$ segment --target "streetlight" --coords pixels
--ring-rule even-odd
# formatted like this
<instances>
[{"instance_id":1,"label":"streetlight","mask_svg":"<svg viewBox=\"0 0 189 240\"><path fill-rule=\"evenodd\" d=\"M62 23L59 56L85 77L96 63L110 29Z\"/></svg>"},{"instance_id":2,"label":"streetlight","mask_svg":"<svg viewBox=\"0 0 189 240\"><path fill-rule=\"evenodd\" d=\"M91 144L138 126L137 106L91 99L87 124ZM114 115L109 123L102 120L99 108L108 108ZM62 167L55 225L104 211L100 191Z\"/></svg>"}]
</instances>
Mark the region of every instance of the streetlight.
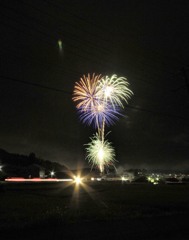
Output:
<instances>
[{"instance_id":1,"label":"streetlight","mask_svg":"<svg viewBox=\"0 0 189 240\"><path fill-rule=\"evenodd\" d=\"M82 183L82 178L79 176L75 176L74 178L74 182L78 185Z\"/></svg>"},{"instance_id":2,"label":"streetlight","mask_svg":"<svg viewBox=\"0 0 189 240\"><path fill-rule=\"evenodd\" d=\"M50 173L52 179L54 177L55 173L56 172L52 171Z\"/></svg>"}]
</instances>

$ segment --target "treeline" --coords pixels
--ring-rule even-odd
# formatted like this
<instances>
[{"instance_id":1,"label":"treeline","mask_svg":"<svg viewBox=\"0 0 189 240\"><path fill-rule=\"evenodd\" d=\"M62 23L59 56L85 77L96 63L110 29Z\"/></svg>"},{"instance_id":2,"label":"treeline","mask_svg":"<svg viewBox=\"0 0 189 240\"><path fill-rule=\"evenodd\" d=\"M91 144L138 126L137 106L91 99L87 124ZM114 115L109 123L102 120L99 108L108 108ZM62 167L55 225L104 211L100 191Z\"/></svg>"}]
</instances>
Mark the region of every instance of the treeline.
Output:
<instances>
[{"instance_id":1,"label":"treeline","mask_svg":"<svg viewBox=\"0 0 189 240\"><path fill-rule=\"evenodd\" d=\"M60 172L68 170L65 166L56 162L53 162L48 160L44 160L40 158L36 157L35 153L31 153L27 156L28 155L22 155L13 153L9 153L6 151L2 149L0 149L0 159L1 171L0 175L2 176L11 177L17 177L15 176L24 177L40 177L40 171L43 171L44 175L44 176L48 176L50 172L51 171Z\"/></svg>"}]
</instances>

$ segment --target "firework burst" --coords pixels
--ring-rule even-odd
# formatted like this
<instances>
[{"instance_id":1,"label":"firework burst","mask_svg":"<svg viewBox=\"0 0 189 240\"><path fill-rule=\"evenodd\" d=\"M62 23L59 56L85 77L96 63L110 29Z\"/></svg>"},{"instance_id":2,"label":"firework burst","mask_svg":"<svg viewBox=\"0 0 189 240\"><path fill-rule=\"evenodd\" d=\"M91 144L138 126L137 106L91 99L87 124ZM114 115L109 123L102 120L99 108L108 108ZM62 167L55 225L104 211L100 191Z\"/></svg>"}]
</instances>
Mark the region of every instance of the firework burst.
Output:
<instances>
[{"instance_id":1,"label":"firework burst","mask_svg":"<svg viewBox=\"0 0 189 240\"><path fill-rule=\"evenodd\" d=\"M106 76L107 77L102 77L97 87L98 90L97 91L99 98L104 99L104 101L108 101L111 102L112 105L115 109L115 105L116 106L124 107L122 101L126 101L124 102L128 103L127 101L131 96L134 93L128 88L129 84L126 78L122 77L118 77L115 74L110 77Z\"/></svg>"},{"instance_id":2,"label":"firework burst","mask_svg":"<svg viewBox=\"0 0 189 240\"><path fill-rule=\"evenodd\" d=\"M99 101L98 97L98 93L99 89L97 88L97 84L98 84L101 78L101 75L95 75L94 72L92 76L91 77L89 73L88 76L85 76L84 74L83 78L80 78L80 81L75 83L73 95L73 98L72 98L74 102L77 102L76 108L81 109L83 110L81 111L87 111L87 109L90 109L97 105L98 105Z\"/></svg>"},{"instance_id":3,"label":"firework burst","mask_svg":"<svg viewBox=\"0 0 189 240\"><path fill-rule=\"evenodd\" d=\"M99 104L95 106L91 107L90 107L84 111L83 108L78 109L79 119L80 117L81 122L88 125L92 125L96 128L102 128L103 123L108 126L115 124L115 122L119 120L119 116L121 116L121 108L119 107L112 108L112 106L107 102L105 102L99 101Z\"/></svg>"},{"instance_id":4,"label":"firework burst","mask_svg":"<svg viewBox=\"0 0 189 240\"><path fill-rule=\"evenodd\" d=\"M87 151L87 157L86 157L88 160L92 165L92 167L95 166L99 167L101 173L104 172L104 167L106 166L113 165L114 167L115 157L115 153L114 149L111 145L111 143L106 140L102 141L98 133L91 138L91 142L87 144L86 153Z\"/></svg>"},{"instance_id":5,"label":"firework burst","mask_svg":"<svg viewBox=\"0 0 189 240\"><path fill-rule=\"evenodd\" d=\"M87 144L86 151L87 151L87 155L86 159L94 166L98 166L101 173L104 172L104 166L114 165L115 159L115 153L114 149L108 141L104 139L105 131L105 125L109 126L115 123L118 119L124 107L123 102L127 102L133 93L128 87L129 85L126 78L122 77L118 77L116 75L101 77L101 75L92 74L92 77L89 73L86 77L84 74L83 78L80 78L80 81L75 83L72 101L76 102L76 107L78 111L80 119L82 122L88 125L94 125L98 129L98 133L91 138L91 142Z\"/></svg>"}]
</instances>

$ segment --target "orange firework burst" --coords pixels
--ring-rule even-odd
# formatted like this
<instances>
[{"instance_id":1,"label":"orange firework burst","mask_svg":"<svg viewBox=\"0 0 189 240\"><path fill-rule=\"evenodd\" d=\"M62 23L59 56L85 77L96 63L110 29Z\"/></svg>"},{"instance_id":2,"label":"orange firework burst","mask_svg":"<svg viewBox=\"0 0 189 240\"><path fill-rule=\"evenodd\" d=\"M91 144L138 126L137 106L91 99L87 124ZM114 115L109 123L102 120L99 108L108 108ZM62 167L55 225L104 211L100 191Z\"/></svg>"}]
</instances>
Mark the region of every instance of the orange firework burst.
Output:
<instances>
[{"instance_id":1,"label":"orange firework burst","mask_svg":"<svg viewBox=\"0 0 189 240\"><path fill-rule=\"evenodd\" d=\"M99 105L98 96L97 96L99 90L97 86L98 83L101 78L101 75L95 75L95 73L94 72L92 76L91 77L89 73L87 76L83 75L83 78L80 78L80 81L75 83L73 95L73 101L77 102L76 108L77 107L78 109L82 109L82 111L86 111L89 109L91 109L96 106Z\"/></svg>"}]
</instances>

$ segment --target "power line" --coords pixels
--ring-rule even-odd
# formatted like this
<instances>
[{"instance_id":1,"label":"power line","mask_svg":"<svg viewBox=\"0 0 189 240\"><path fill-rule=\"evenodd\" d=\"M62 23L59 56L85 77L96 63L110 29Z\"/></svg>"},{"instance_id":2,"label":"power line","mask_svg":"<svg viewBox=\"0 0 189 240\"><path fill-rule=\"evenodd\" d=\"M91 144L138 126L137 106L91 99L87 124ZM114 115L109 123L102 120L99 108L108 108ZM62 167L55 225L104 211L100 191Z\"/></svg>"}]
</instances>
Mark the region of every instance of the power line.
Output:
<instances>
[{"instance_id":1,"label":"power line","mask_svg":"<svg viewBox=\"0 0 189 240\"><path fill-rule=\"evenodd\" d=\"M80 77L78 75L78 73L81 77L82 74L78 72L77 73L71 70L70 71L66 69L67 70L62 71L64 72L65 71L71 73L73 76L74 72L76 77L77 76L76 78ZM17 57L22 57L20 55ZM137 96L140 98L141 98L141 97ZM12 54L11 55L12 57ZM40 63L41 65L41 62ZM158 92L159 94L159 91ZM145 95L146 97L146 94ZM163 96L163 95L162 94L162 96ZM143 99L144 98L142 98L142 99Z\"/></svg>"},{"instance_id":2,"label":"power line","mask_svg":"<svg viewBox=\"0 0 189 240\"><path fill-rule=\"evenodd\" d=\"M109 63L106 62L108 61L103 61L103 59L99 58L96 60L93 55L92 59L91 56L92 55L88 52L84 50L83 52L82 50L82 54L75 52L80 49L79 48L71 44L68 45L72 48L69 49L69 54L74 55L76 57L78 57L84 59L85 62L88 61L98 64L98 65L101 64L105 65L109 67L113 67L114 66ZM28 26L31 31L32 29L32 28L37 32L47 37L47 41L50 46L51 46L51 41L49 41L49 39L54 41L54 36L53 36L42 31L37 28L33 27L30 26L25 23L21 23L17 21L17 19L11 17L4 14L2 14L8 18L12 19L15 23L15 21L24 26L28 28ZM4 23L3 24L13 29L15 28L9 25L11 24ZM27 33L19 29L16 30L19 31L27 35L28 35ZM87 55L82 55L84 54L83 53L88 55L86 56Z\"/></svg>"},{"instance_id":3,"label":"power line","mask_svg":"<svg viewBox=\"0 0 189 240\"><path fill-rule=\"evenodd\" d=\"M15 14L20 15L29 19L33 22L37 23L38 26L44 27L44 25L37 19L32 16L32 17L22 12L17 11L15 8L11 8L10 6L5 6L1 4L1 8L2 7L6 9L10 10L15 13ZM56 29L55 32L57 32L59 36L63 33L66 35L66 33L69 37L71 39L78 42L79 40L82 44L83 40L80 38L79 38L74 34L67 31L63 28L62 29L58 26L61 26L60 22L58 22L60 23L54 28L59 30L59 33ZM103 53L108 54L109 52L110 51L105 51L105 49L99 48L100 46L94 44L87 40L86 36L85 38L84 41L85 47L87 43L88 44L93 48L99 51L99 50L105 52ZM47 16L54 20L55 18L54 16L46 12L42 11L34 6L30 4L26 4L26 2L22 2L27 6L29 6L29 7L34 9L34 10L46 15ZM70 26L70 23L67 22L67 26L69 24ZM61 30L64 29L63 31ZM62 22L62 19L61 20Z\"/></svg>"},{"instance_id":4,"label":"power line","mask_svg":"<svg viewBox=\"0 0 189 240\"><path fill-rule=\"evenodd\" d=\"M93 55L93 58L91 58L87 56L82 55L77 53L71 49L69 49L70 53L71 54L76 57L84 59L86 61L88 60L93 62L99 65L100 63L99 58L97 61L94 57ZM137 77L138 81L146 83L153 87L157 87L155 86L151 83L148 81L146 81L142 79L138 80L140 79L138 78ZM11 24L3 23L5 25L8 27L9 27L14 30L15 30L15 29L15 28L10 25ZM106 66L111 67L113 66L109 66L111 65L105 61L104 63L103 61L103 65L108 65ZM25 32L20 30L21 29L16 29L16 30L20 31L21 32L26 35L29 35ZM51 41L50 43L49 39L47 39L46 43L51 46ZM40 31L36 30L40 33L44 35L42 31ZM49 37L48 34L45 33L45 36ZM27 27L26 23L25 26ZM14 20L16 20L15 18ZM77 47L76 49L78 49ZM53 39L54 41L54 38Z\"/></svg>"},{"instance_id":5,"label":"power line","mask_svg":"<svg viewBox=\"0 0 189 240\"><path fill-rule=\"evenodd\" d=\"M74 27L75 29L79 29L78 28L83 32L98 38L99 40L99 37L101 41L105 41L106 44L110 43L108 41L103 39L103 35L102 34L98 36L95 34L90 32L90 33L84 29L77 25L77 26L69 21L66 20L61 18L61 22L59 20L58 25L64 26L60 23L62 22L65 22L67 26L68 25ZM25 1L21 1L23 4L27 6L28 6L36 11L40 12L40 15L42 12L42 14L47 16L54 20L59 16L55 15L57 16L53 16L53 15L48 13L48 12L38 8L35 6L31 4L26 3ZM92 46L93 46L97 49L99 49L100 46L96 43L98 42L92 43L85 37L84 41ZM82 41L79 37L79 40L76 34L74 34L66 32L70 35L76 38L78 42L78 40L82 42ZM53 2L52 4L56 9L60 9L61 7ZM100 48L100 51L104 51L107 55L109 52L109 51L105 49ZM42 1L45 2L49 5L51 5L48 1ZM20 2L20 0L15 0L19 2ZM65 13L65 9L63 9L64 11Z\"/></svg>"},{"instance_id":6,"label":"power line","mask_svg":"<svg viewBox=\"0 0 189 240\"><path fill-rule=\"evenodd\" d=\"M71 76L75 79L80 79L78 78L84 74L78 72L66 69L65 69L61 72L64 73L62 74L69 73L69 76ZM27 59L31 60L31 58L26 56L27 57L25 57L18 55L14 56L16 55L12 53L14 52L11 51L11 58L14 57L17 59L20 58L18 59L25 60L29 60ZM40 66L45 67L45 68L50 66L49 64L45 63L42 64L41 62L36 59L35 58L35 62L37 62L38 66ZM137 99L143 99L141 100L145 99L143 98L138 95L137 94ZM145 93L145 97L148 97L148 95L149 94ZM160 94L159 92L156 93ZM5 50L4 48L3 50ZM58 70L58 67L57 68ZM136 97L136 94L135 95Z\"/></svg>"},{"instance_id":7,"label":"power line","mask_svg":"<svg viewBox=\"0 0 189 240\"><path fill-rule=\"evenodd\" d=\"M45 33L47 32L41 31L39 30L34 27L33 28L34 30L45 36L45 40L46 38L48 42L50 45L50 40L49 42L47 38L52 38L52 35L50 34ZM73 55L80 58L84 58L85 60L87 59L91 61L92 60L94 61L94 59L95 58L89 58L80 54L76 53L74 52L76 51L72 52L72 56ZM146 81L140 79L140 81L147 83L151 83ZM94 62L96 62L98 64L100 64L99 60ZM25 24L24 24L27 28L29 25ZM23 32L26 34L28 33ZM15 10L13 9L12 9L13 11ZM38 11L40 11L39 8ZM19 24L21 24L20 21ZM42 26L42 24L39 25ZM31 18L34 19L36 18ZM15 20L14 18L13 20ZM37 22L39 22L38 20ZM109 67L109 64L108 65Z\"/></svg>"},{"instance_id":8,"label":"power line","mask_svg":"<svg viewBox=\"0 0 189 240\"><path fill-rule=\"evenodd\" d=\"M43 2L45 2L49 4L50 5L55 6L55 8L60 9L64 10L63 11L68 13L68 14L81 22L83 22L89 26L95 27L97 30L101 29L101 31L106 32L109 36L110 37L115 35L115 32L110 29L108 24L108 26L101 25L90 21L89 20L77 15L78 14L73 14L73 12L67 9L60 4L55 3L49 0L43 0ZM157 56L161 56L159 52L155 49L151 49L151 53L153 51L154 54L152 55L156 56L156 60L157 58ZM120 30L120 28L119 27L119 32L120 32L119 37L121 37L125 36L125 31ZM130 34L128 37L133 40L133 38ZM102 33L99 35L103 35ZM154 68L154 65L150 65L153 66ZM169 56L168 56L169 58L171 57ZM180 59L179 61L181 62ZM167 62L166 60L165 63ZM141 62L143 62L142 60ZM107 42L108 44L108 41ZM149 56L148 57L149 59ZM162 63L162 60L161 61Z\"/></svg>"},{"instance_id":9,"label":"power line","mask_svg":"<svg viewBox=\"0 0 189 240\"><path fill-rule=\"evenodd\" d=\"M24 84L36 87L38 87L48 90L56 91L57 92L61 92L65 94L71 95L72 93L68 91L61 89L47 86L33 82L22 80L14 78L1 75L0 74L0 78L15 82Z\"/></svg>"},{"instance_id":10,"label":"power line","mask_svg":"<svg viewBox=\"0 0 189 240\"><path fill-rule=\"evenodd\" d=\"M103 65L105 65L112 68L113 67L115 67L115 65L112 65L102 58L103 62L101 62L102 54L96 61L94 58L94 54L92 58L90 56L92 55L84 49L84 53L88 55L87 57L85 56L83 56L83 52L82 50L82 55L77 53L76 52L72 50L72 48L79 49L73 45L70 45L70 42L69 44L71 47L70 52L71 50L71 54L76 56L80 58L80 57L84 59L85 60L93 61L93 62L98 64L103 63ZM27 15L22 12L17 11L15 8L11 8L3 5L2 6L14 12L18 15L21 15L31 19L37 23L38 25L43 27L43 23L42 25L36 18ZM54 20L56 16L55 17L43 10L42 12L41 9L37 8L34 6L30 4L26 4L26 2L21 1L21 2L37 11L46 15ZM75 41L77 40L78 42L78 39L81 43L83 40L82 40L74 35L67 32L68 35L72 37L70 38ZM151 83L151 82L143 80L140 79L140 81L147 83L153 86L154 84ZM39 33L44 34L44 31L40 31L32 26L32 28L36 31L41 32ZM50 34L45 33L46 37L50 37L49 36L54 40L54 36L48 35ZM139 61L139 58L137 58L137 61L141 63L139 64L145 65L143 60ZM55 5L57 9L58 5L53 3L53 7ZM61 33L63 30L56 26L56 28L60 29ZM97 48L98 52L99 50L99 45ZM100 51L102 51L102 48L100 48ZM109 50L107 50L107 53L109 53ZM25 23L26 27L28 26ZM85 37L85 41L86 43L86 39ZM136 71L140 71L139 69ZM47 2L48 4L48 1L44 1ZM92 42L87 41L90 43ZM62 7L60 6L59 6L60 8ZM65 31L65 30L63 31L64 33ZM17 21L16 18L15 20ZM58 26L60 25L59 23ZM20 2L19 0L18 2ZM103 49L105 49L104 47ZM69 24L70 26L70 23ZM99 41L99 38L98 39ZM101 41L101 38L100 39ZM136 63L136 60L135 61Z\"/></svg>"},{"instance_id":11,"label":"power line","mask_svg":"<svg viewBox=\"0 0 189 240\"><path fill-rule=\"evenodd\" d=\"M142 108L136 107L131 105L127 105L127 107L135 110L144 112L151 113L164 116L174 118L178 118L182 120L189 121L189 118L185 118L181 116L176 115L163 112L159 112L155 111Z\"/></svg>"},{"instance_id":12,"label":"power line","mask_svg":"<svg viewBox=\"0 0 189 240\"><path fill-rule=\"evenodd\" d=\"M34 87L38 87L47 90L54 91L64 93L62 94L72 95L72 92L57 88L51 87L44 85L33 82L31 82L14 78L1 75L0 74L0 78L5 79L10 81L19 83L29 85ZM160 115L173 118L173 117L176 118L186 121L189 121L189 119L185 118L181 116L171 114L163 112L159 112L151 110L150 110L143 108L136 107L131 105L127 105L127 108L133 109L139 111L150 113L158 115Z\"/></svg>"}]
</instances>

